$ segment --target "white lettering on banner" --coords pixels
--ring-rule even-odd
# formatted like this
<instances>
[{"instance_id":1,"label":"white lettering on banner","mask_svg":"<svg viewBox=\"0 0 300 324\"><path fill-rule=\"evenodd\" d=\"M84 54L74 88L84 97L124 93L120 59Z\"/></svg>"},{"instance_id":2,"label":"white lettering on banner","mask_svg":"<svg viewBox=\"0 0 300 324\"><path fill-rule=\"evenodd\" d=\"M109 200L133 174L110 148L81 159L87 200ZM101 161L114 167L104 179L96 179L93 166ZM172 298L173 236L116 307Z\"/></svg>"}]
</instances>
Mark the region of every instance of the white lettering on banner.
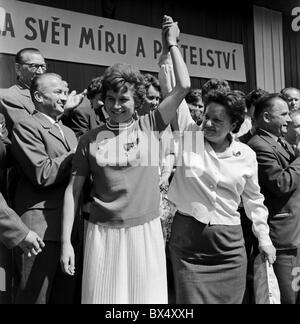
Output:
<instances>
[{"instance_id":1,"label":"white lettering on banner","mask_svg":"<svg viewBox=\"0 0 300 324\"><path fill-rule=\"evenodd\" d=\"M0 30L4 30L5 22L5 17L6 13L4 8L0 7Z\"/></svg>"},{"instance_id":2,"label":"white lettering on banner","mask_svg":"<svg viewBox=\"0 0 300 324\"><path fill-rule=\"evenodd\" d=\"M141 70L157 72L158 68L157 62L162 50L160 38L161 33L160 29L147 27L109 19L17 1L5 0L0 0L0 53L14 54L24 47L35 47L40 49L48 59L58 60L105 66L109 66L118 62L124 62L135 65ZM190 35L182 34L181 38L180 47L191 76L207 78L221 78L241 82L246 82L243 45Z\"/></svg>"},{"instance_id":3,"label":"white lettering on banner","mask_svg":"<svg viewBox=\"0 0 300 324\"><path fill-rule=\"evenodd\" d=\"M292 16L296 16L293 20L291 25L292 29L294 32L298 32L300 29L300 7L297 7L293 8L292 12Z\"/></svg>"}]
</instances>

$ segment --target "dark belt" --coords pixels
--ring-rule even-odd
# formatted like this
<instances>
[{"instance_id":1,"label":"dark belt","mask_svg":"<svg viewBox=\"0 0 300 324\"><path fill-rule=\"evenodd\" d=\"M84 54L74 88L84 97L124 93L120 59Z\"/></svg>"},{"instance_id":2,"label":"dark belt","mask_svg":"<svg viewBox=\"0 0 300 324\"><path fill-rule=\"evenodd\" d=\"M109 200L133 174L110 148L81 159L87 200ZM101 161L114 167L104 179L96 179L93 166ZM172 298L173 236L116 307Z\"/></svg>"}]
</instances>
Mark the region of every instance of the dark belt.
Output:
<instances>
[{"instance_id":1,"label":"dark belt","mask_svg":"<svg viewBox=\"0 0 300 324\"><path fill-rule=\"evenodd\" d=\"M277 256L278 255L284 255L297 256L298 252L298 249L296 248L293 249L279 250L276 251Z\"/></svg>"}]
</instances>

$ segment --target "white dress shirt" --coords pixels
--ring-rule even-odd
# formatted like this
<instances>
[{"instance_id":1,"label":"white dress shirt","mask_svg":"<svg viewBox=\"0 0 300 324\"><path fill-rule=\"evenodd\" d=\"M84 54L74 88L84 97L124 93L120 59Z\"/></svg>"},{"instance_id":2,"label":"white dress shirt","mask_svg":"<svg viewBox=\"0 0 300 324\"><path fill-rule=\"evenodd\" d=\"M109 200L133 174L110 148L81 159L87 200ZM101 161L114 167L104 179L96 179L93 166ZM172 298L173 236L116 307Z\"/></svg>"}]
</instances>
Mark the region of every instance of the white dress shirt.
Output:
<instances>
[{"instance_id":1,"label":"white dress shirt","mask_svg":"<svg viewBox=\"0 0 300 324\"><path fill-rule=\"evenodd\" d=\"M201 127L196 124L190 115L187 104L184 100L178 110L178 122L181 138L177 160L177 167L168 195L169 199L175 204L178 211L185 215L193 217L204 224L219 225L241 225L240 215L237 211L242 198L247 217L253 221L253 231L259 241L260 246L272 245L269 235L269 227L267 223L268 211L264 204L264 198L260 191L258 180L258 166L255 153L249 146L231 139L231 143L224 153L216 153L205 139ZM161 60L161 66L159 77L162 91L170 91L172 84L172 68L168 63L163 64Z\"/></svg>"}]
</instances>

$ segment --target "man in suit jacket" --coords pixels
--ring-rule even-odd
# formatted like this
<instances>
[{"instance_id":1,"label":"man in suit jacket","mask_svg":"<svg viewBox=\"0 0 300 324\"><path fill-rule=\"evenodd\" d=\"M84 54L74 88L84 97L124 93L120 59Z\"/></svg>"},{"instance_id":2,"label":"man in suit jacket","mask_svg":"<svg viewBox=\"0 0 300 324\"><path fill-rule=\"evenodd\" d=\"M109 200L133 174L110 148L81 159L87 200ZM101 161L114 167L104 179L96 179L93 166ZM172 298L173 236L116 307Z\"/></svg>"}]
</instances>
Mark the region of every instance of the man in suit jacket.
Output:
<instances>
[{"instance_id":1,"label":"man in suit jacket","mask_svg":"<svg viewBox=\"0 0 300 324\"><path fill-rule=\"evenodd\" d=\"M4 198L0 192L0 241L5 244L6 247L10 249L18 246L26 253L29 258L32 254L37 255L41 250L45 246L41 238L34 232L29 230L27 226L22 222L20 218L13 210L9 208Z\"/></svg>"},{"instance_id":2,"label":"man in suit jacket","mask_svg":"<svg viewBox=\"0 0 300 324\"><path fill-rule=\"evenodd\" d=\"M25 118L28 114L32 114L35 108L30 95L30 87L32 79L36 76L44 73L47 68L44 58L38 49L33 48L27 48L20 50L16 55L15 62L15 69L17 76L17 83L8 89L1 91L1 95L0 112L4 115L9 135L11 135L11 131L14 123Z\"/></svg>"},{"instance_id":3,"label":"man in suit jacket","mask_svg":"<svg viewBox=\"0 0 300 324\"><path fill-rule=\"evenodd\" d=\"M41 75L47 71L47 66L43 56L39 50L35 48L23 48L16 54L15 63L15 69L17 76L17 83L8 89L1 89L0 94L0 112L4 115L9 136L11 139L11 132L15 122L17 122L34 113L35 107L30 94L31 81L37 76ZM68 96L64 112L67 115L75 108L79 106L86 94L86 89L81 93L77 94L76 91L72 91Z\"/></svg>"},{"instance_id":4,"label":"man in suit jacket","mask_svg":"<svg viewBox=\"0 0 300 324\"><path fill-rule=\"evenodd\" d=\"M64 124L73 130L78 138L85 134L89 131L95 128L100 126L101 124L105 123L106 119L103 112L104 104L101 99L102 77L98 77L91 80L87 90L87 99L89 100L84 100L81 105L77 108L72 110L68 115L64 115L62 120Z\"/></svg>"},{"instance_id":5,"label":"man in suit jacket","mask_svg":"<svg viewBox=\"0 0 300 324\"><path fill-rule=\"evenodd\" d=\"M36 110L33 114L15 124L12 136L12 153L19 165L20 177L16 190L14 203L17 212L25 224L32 230L36 231L44 240L46 244L44 252L36 257L29 259L23 254L16 254L16 262L20 283L17 290L16 303L73 303L78 278L65 276L60 269L60 252L61 214L65 190L69 179L72 160L77 144L76 136L71 130L58 122L63 112L67 99L66 86L59 75L47 73L35 78L32 82L31 93Z\"/></svg>"},{"instance_id":6,"label":"man in suit jacket","mask_svg":"<svg viewBox=\"0 0 300 324\"><path fill-rule=\"evenodd\" d=\"M274 268L279 284L281 295L281 301L285 304L293 304L300 303L300 295L295 284L297 277L297 270L300 266L300 149L300 144L294 151L290 145L282 139L286 132L290 120L288 103L279 94L270 94L261 98L257 103L254 116L257 127L256 135L247 144L256 152L259 167L258 173L261 190L265 197L265 203L269 210L269 216L270 236L277 251L277 259L274 264Z\"/></svg>"}]
</instances>

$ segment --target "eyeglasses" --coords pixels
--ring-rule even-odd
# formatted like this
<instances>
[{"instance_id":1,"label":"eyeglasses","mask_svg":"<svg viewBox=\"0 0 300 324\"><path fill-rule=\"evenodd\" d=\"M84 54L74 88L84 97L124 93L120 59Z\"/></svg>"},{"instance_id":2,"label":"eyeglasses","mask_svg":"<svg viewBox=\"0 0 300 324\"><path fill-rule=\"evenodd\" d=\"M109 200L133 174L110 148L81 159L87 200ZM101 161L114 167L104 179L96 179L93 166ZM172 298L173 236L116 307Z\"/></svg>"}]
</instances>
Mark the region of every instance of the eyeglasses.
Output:
<instances>
[{"instance_id":1,"label":"eyeglasses","mask_svg":"<svg viewBox=\"0 0 300 324\"><path fill-rule=\"evenodd\" d=\"M47 70L47 66L46 64L42 64L28 63L21 63L21 65L27 65L31 70L35 71L39 70L40 67L43 70L41 71L45 71Z\"/></svg>"}]
</instances>

